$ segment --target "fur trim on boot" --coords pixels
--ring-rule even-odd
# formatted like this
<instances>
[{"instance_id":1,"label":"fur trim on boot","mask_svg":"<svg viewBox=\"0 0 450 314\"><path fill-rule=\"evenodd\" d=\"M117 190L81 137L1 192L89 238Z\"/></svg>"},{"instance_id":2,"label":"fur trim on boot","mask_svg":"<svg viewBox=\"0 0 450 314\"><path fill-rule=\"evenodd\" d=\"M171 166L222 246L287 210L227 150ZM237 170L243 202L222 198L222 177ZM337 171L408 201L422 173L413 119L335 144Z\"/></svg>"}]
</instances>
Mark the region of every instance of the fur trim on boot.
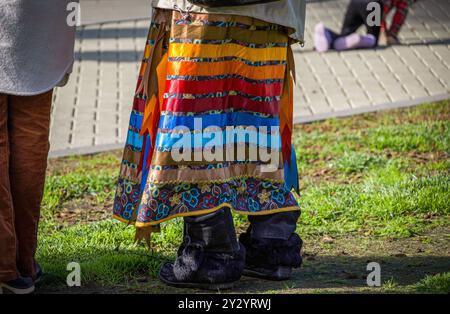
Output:
<instances>
[{"instance_id":1,"label":"fur trim on boot","mask_svg":"<svg viewBox=\"0 0 450 314\"><path fill-rule=\"evenodd\" d=\"M177 258L174 263L167 262L161 268L159 275L160 280L171 286L183 288L195 288L211 290L229 289L233 287L233 283L239 280L243 272L245 264L245 249L241 244L239 250L233 253L214 253L205 251L203 246L199 243L190 243L185 245L181 253Z\"/></svg>"}]
</instances>

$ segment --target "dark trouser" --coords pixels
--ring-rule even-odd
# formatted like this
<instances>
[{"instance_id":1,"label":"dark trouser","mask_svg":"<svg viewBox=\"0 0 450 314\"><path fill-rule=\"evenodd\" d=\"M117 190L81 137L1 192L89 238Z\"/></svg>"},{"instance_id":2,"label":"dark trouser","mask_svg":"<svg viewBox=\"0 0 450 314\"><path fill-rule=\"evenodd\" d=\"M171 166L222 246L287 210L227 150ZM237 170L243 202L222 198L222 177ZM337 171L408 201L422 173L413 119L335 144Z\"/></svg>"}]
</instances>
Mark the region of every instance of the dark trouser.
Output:
<instances>
[{"instance_id":1,"label":"dark trouser","mask_svg":"<svg viewBox=\"0 0 450 314\"><path fill-rule=\"evenodd\" d=\"M373 11L367 10L367 5L372 2L376 2L381 6L381 15L383 11L383 4L382 0L352 0L349 4L346 11L344 18L343 25L339 36L346 36L356 32L359 27L366 25L367 33L372 35L376 37L377 43L379 38L380 30L380 25L376 25L372 26L368 25L367 21L368 15Z\"/></svg>"},{"instance_id":2,"label":"dark trouser","mask_svg":"<svg viewBox=\"0 0 450 314\"><path fill-rule=\"evenodd\" d=\"M232 216L231 212L229 208L225 208L222 210L204 215L185 217L184 220L185 223L184 228L184 235L194 239L198 239L203 242L210 252L225 253L231 253L240 249L237 239Z\"/></svg>"},{"instance_id":3,"label":"dark trouser","mask_svg":"<svg viewBox=\"0 0 450 314\"><path fill-rule=\"evenodd\" d=\"M249 220L251 224L251 237L261 239L276 239L287 240L295 232L296 228L296 224L300 216L300 211L292 211L288 212L277 213L268 215L261 215L253 216L249 215Z\"/></svg>"},{"instance_id":4,"label":"dark trouser","mask_svg":"<svg viewBox=\"0 0 450 314\"><path fill-rule=\"evenodd\" d=\"M52 95L52 90L46 93L34 96L14 96L0 93L0 282L14 280L20 275L27 277L35 277L35 262L34 258L37 244L37 230L40 213L40 207L42 199L49 146L49 130Z\"/></svg>"},{"instance_id":5,"label":"dark trouser","mask_svg":"<svg viewBox=\"0 0 450 314\"><path fill-rule=\"evenodd\" d=\"M274 239L287 240L296 231L296 224L300 216L300 211L291 211L265 215L248 215L251 226L251 237L259 239ZM211 227L209 218L215 215L214 213L198 216L184 217L185 225L184 234L188 233L189 225L195 224L199 230L202 230L202 234L196 237L201 238L207 243L214 242L216 246L220 246L222 253L226 247L226 251L232 251L238 249L232 215L229 209L225 209L225 213L223 219L227 221L223 228L217 228L214 230L220 230L220 233L214 232L210 232Z\"/></svg>"}]
</instances>

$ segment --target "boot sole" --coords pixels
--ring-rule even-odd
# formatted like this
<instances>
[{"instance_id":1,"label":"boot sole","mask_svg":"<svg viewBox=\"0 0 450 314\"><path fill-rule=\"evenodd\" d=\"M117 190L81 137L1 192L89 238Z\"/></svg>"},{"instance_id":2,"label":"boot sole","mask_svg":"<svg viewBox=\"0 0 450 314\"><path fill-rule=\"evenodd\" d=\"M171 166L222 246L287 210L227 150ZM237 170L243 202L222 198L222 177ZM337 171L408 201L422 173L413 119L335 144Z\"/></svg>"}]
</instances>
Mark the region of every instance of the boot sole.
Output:
<instances>
[{"instance_id":1,"label":"boot sole","mask_svg":"<svg viewBox=\"0 0 450 314\"><path fill-rule=\"evenodd\" d=\"M271 271L263 272L255 269L245 268L243 272L244 276L273 281L282 281L290 279L292 275L292 268L288 267L281 267L283 266L279 267L274 271Z\"/></svg>"},{"instance_id":2,"label":"boot sole","mask_svg":"<svg viewBox=\"0 0 450 314\"><path fill-rule=\"evenodd\" d=\"M5 290L10 292L14 294L21 295L30 294L34 292L35 291L35 287L34 285L31 287L24 289L18 289L4 284L0 284L0 294L4 294Z\"/></svg>"},{"instance_id":3,"label":"boot sole","mask_svg":"<svg viewBox=\"0 0 450 314\"><path fill-rule=\"evenodd\" d=\"M179 282L175 282L165 279L159 272L158 277L160 281L169 286L175 287L178 288L183 288L198 289L215 291L220 290L227 290L233 288L235 282L225 283L201 283Z\"/></svg>"}]
</instances>

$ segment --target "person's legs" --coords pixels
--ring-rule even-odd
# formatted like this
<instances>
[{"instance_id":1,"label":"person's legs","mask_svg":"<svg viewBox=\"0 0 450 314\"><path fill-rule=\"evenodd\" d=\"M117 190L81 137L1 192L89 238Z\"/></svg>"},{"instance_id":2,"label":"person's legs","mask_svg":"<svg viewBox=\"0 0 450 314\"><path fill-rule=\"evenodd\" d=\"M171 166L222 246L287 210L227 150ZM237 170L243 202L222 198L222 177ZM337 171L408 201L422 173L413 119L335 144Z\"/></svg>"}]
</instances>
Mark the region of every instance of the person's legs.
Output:
<instances>
[{"instance_id":1,"label":"person's legs","mask_svg":"<svg viewBox=\"0 0 450 314\"><path fill-rule=\"evenodd\" d=\"M177 287L211 289L211 290L231 288L233 283L241 277L244 268L245 250L238 242L236 236L231 212L229 208L223 208L212 213L204 215L188 217L184 217L184 240L178 251L178 255L174 263L166 263L162 265L159 276L162 281L169 285Z\"/></svg>"},{"instance_id":2,"label":"person's legs","mask_svg":"<svg viewBox=\"0 0 450 314\"><path fill-rule=\"evenodd\" d=\"M346 15L343 26L341 36L334 41L334 48L338 51L365 48L372 48L377 46L381 25L369 25L368 20L368 16L373 12L367 9L367 5L372 1L364 0L354 0L350 3L351 9ZM361 25L365 25L368 33L364 35L357 34L356 31ZM383 4L381 0L376 0L379 4L383 11Z\"/></svg>"},{"instance_id":3,"label":"person's legs","mask_svg":"<svg viewBox=\"0 0 450 314\"><path fill-rule=\"evenodd\" d=\"M381 29L382 31L386 31L388 27L387 28L386 19L387 15L388 15L393 7L393 1L395 0L390 0L388 1L384 1L383 13L381 25Z\"/></svg>"},{"instance_id":4,"label":"person's legs","mask_svg":"<svg viewBox=\"0 0 450 314\"><path fill-rule=\"evenodd\" d=\"M289 279L293 268L297 268L301 266L302 261L301 256L301 250L302 242L299 236L295 233L296 225L300 215L300 211L292 211L265 215L249 216L250 225L247 231L240 236L240 241L246 249L246 263L244 275L273 280L282 280Z\"/></svg>"},{"instance_id":5,"label":"person's legs","mask_svg":"<svg viewBox=\"0 0 450 314\"><path fill-rule=\"evenodd\" d=\"M365 14L364 19L367 32L368 35L372 35L375 39L375 44L372 46L376 46L378 43L380 33L381 29L381 25L369 25L367 21L368 17L369 14L373 12L366 10L365 9ZM383 7L384 9L383 1L381 0L377 0L374 2L376 2L380 5L381 9L381 21L383 21ZM367 47L370 48L371 46Z\"/></svg>"},{"instance_id":6,"label":"person's legs","mask_svg":"<svg viewBox=\"0 0 450 314\"><path fill-rule=\"evenodd\" d=\"M333 48L339 51L363 48L371 48L377 46L380 30L380 25L369 26L367 20L368 16L372 11L367 10L367 5L372 1L364 0L352 0L349 5L345 16L340 37L335 40ZM365 25L367 30L367 35L361 35L356 33L357 29L362 25ZM381 8L383 8L381 0L376 1L380 4Z\"/></svg>"},{"instance_id":7,"label":"person's legs","mask_svg":"<svg viewBox=\"0 0 450 314\"><path fill-rule=\"evenodd\" d=\"M13 205L10 188L9 171L9 155L8 117L9 97L5 94L0 94L0 180L0 258L0 282L6 282L12 280L17 279L19 275L16 265L16 237L14 225L14 214Z\"/></svg>"},{"instance_id":8,"label":"person's legs","mask_svg":"<svg viewBox=\"0 0 450 314\"><path fill-rule=\"evenodd\" d=\"M36 272L35 255L37 244L37 231L44 186L49 146L49 132L52 95L52 90L43 94L32 96L11 96L9 116L10 154L11 155L9 168L11 191L14 206L15 218L15 227L18 245L17 252L17 268L22 276L34 278Z\"/></svg>"},{"instance_id":9,"label":"person's legs","mask_svg":"<svg viewBox=\"0 0 450 314\"><path fill-rule=\"evenodd\" d=\"M338 37L338 35L329 29L322 23L318 23L315 27L314 32L314 46L317 52L325 52L332 48L334 40Z\"/></svg>"},{"instance_id":10,"label":"person's legs","mask_svg":"<svg viewBox=\"0 0 450 314\"><path fill-rule=\"evenodd\" d=\"M325 52L331 49L335 49L335 41L340 38L355 33L360 26L364 24L364 21L362 20L360 11L361 11L362 4L361 0L352 0L348 5L344 17L340 35L335 33L321 23L316 24L314 31L314 45L315 49L319 52Z\"/></svg>"},{"instance_id":11,"label":"person's legs","mask_svg":"<svg viewBox=\"0 0 450 314\"><path fill-rule=\"evenodd\" d=\"M408 10L409 4L407 0L395 0L394 2L395 10L394 17L393 15L391 26L390 25L388 32L387 30L388 43L391 44L395 44L399 43L398 38L398 34L406 19L408 12Z\"/></svg>"},{"instance_id":12,"label":"person's legs","mask_svg":"<svg viewBox=\"0 0 450 314\"><path fill-rule=\"evenodd\" d=\"M342 51L347 50L363 48L371 48L376 46L377 40L375 36L371 34L363 35L358 34L354 33L349 35L336 39L334 43L334 49L338 51Z\"/></svg>"},{"instance_id":13,"label":"person's legs","mask_svg":"<svg viewBox=\"0 0 450 314\"><path fill-rule=\"evenodd\" d=\"M347 7L342 26L340 36L346 36L356 32L360 26L364 25L365 22L361 13L365 8L365 1L357 0L352 0Z\"/></svg>"},{"instance_id":14,"label":"person's legs","mask_svg":"<svg viewBox=\"0 0 450 314\"><path fill-rule=\"evenodd\" d=\"M278 239L287 240L295 231L297 222L300 216L300 211L290 211L288 212L284 212L266 215L249 215L248 218L251 225L250 232L252 238L263 238Z\"/></svg>"}]
</instances>

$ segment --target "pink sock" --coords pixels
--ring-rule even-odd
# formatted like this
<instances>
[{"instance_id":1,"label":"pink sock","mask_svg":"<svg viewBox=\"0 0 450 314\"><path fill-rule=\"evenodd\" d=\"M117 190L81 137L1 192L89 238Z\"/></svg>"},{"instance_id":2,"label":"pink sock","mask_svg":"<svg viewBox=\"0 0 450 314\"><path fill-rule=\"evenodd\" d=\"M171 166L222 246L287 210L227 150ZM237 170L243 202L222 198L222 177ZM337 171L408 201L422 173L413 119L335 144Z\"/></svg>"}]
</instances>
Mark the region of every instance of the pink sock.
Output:
<instances>
[{"instance_id":1,"label":"pink sock","mask_svg":"<svg viewBox=\"0 0 450 314\"><path fill-rule=\"evenodd\" d=\"M338 38L334 43L334 49L338 51L349 50L349 49L368 48L374 47L376 43L376 37L370 34L366 35L361 35L354 33L353 34L347 35L348 36Z\"/></svg>"}]
</instances>

